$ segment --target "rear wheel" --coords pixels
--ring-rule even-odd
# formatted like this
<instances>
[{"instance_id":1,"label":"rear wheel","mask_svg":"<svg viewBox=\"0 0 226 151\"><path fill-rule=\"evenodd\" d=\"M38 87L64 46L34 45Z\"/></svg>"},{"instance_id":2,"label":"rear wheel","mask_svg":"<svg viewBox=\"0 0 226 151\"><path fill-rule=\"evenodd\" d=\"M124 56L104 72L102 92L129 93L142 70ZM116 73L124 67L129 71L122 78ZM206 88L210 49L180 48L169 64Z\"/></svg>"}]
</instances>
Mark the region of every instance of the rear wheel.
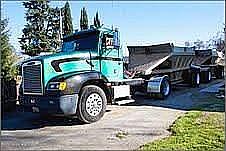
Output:
<instances>
[{"instance_id":1,"label":"rear wheel","mask_svg":"<svg viewBox=\"0 0 226 151\"><path fill-rule=\"evenodd\" d=\"M106 110L107 100L106 96L104 92L100 87L93 85L89 85L84 87L83 87L81 92L80 97L78 104L77 115L78 113L78 118L82 121L86 123L90 123L98 121L104 114Z\"/></svg>"},{"instance_id":2,"label":"rear wheel","mask_svg":"<svg viewBox=\"0 0 226 151\"><path fill-rule=\"evenodd\" d=\"M200 81L200 73L198 72L192 72L191 75L192 73L191 78L191 83L192 87L199 87Z\"/></svg>"},{"instance_id":3,"label":"rear wheel","mask_svg":"<svg viewBox=\"0 0 226 151\"><path fill-rule=\"evenodd\" d=\"M208 82L210 82L212 78L211 71L209 71L208 74Z\"/></svg>"},{"instance_id":4,"label":"rear wheel","mask_svg":"<svg viewBox=\"0 0 226 151\"><path fill-rule=\"evenodd\" d=\"M150 93L151 97L160 99L164 99L168 97L170 95L171 91L171 85L169 79L165 77L164 79L163 77L160 87L160 93L152 93L151 94Z\"/></svg>"},{"instance_id":5,"label":"rear wheel","mask_svg":"<svg viewBox=\"0 0 226 151\"><path fill-rule=\"evenodd\" d=\"M215 69L215 75L217 79L221 79L224 78L224 67L220 66L217 66Z\"/></svg>"},{"instance_id":6,"label":"rear wheel","mask_svg":"<svg viewBox=\"0 0 226 151\"><path fill-rule=\"evenodd\" d=\"M201 71L200 75L201 74L200 76L201 80L201 82L206 83L210 82L212 77L210 69L202 71Z\"/></svg>"}]
</instances>

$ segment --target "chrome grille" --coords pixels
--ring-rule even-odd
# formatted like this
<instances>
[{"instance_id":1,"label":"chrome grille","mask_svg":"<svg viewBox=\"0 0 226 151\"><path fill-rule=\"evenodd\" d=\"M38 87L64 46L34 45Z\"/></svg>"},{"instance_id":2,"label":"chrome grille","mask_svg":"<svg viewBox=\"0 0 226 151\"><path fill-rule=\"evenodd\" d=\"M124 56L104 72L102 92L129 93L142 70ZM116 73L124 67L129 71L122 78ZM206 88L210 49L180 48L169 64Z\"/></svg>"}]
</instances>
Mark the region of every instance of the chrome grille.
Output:
<instances>
[{"instance_id":1,"label":"chrome grille","mask_svg":"<svg viewBox=\"0 0 226 151\"><path fill-rule=\"evenodd\" d=\"M42 93L42 66L40 61L31 61L33 62L29 62L23 65L23 88L24 94L37 94L41 95Z\"/></svg>"}]
</instances>

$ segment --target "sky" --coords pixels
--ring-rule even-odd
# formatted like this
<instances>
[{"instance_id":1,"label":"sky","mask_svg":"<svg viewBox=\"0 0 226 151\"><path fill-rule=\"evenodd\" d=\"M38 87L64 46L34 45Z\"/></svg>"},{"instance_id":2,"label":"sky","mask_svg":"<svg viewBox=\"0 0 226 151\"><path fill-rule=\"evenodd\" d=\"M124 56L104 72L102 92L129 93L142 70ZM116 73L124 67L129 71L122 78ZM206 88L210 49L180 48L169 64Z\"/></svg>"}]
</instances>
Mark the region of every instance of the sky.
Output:
<instances>
[{"instance_id":1,"label":"sky","mask_svg":"<svg viewBox=\"0 0 226 151\"><path fill-rule=\"evenodd\" d=\"M167 2L162 1L160 2L143 2L133 1L129 2L117 1L76 1L69 1L73 20L74 30L79 28L80 11L82 7L86 8L88 13L89 25L93 23L93 18L97 10L104 26L109 27L118 27L120 32L121 40L121 44L125 47L128 45L144 45L168 42L173 42L176 44L182 44L186 41L194 42L198 39L206 41L216 35L216 32L223 29L225 21L225 7L223 1L213 2L215 1L197 2L185 2L181 1ZM26 11L21 1L1 1L1 18L9 18L10 41L16 50L16 51L20 51L20 46L18 42L18 38L21 37L23 28L26 23L25 16ZM50 1L50 7L62 7L65 3L65 1Z\"/></svg>"}]
</instances>

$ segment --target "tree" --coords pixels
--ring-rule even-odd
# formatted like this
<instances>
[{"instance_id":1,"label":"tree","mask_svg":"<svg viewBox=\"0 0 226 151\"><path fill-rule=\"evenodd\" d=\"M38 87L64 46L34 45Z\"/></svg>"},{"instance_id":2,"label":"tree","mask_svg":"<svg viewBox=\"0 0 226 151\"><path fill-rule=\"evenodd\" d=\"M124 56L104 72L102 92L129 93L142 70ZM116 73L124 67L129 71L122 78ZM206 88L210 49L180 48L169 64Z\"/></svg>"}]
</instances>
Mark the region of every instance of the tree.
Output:
<instances>
[{"instance_id":1,"label":"tree","mask_svg":"<svg viewBox=\"0 0 226 151\"><path fill-rule=\"evenodd\" d=\"M98 28L101 26L100 20L98 14L98 12L96 12L96 16L94 16L94 25L97 29Z\"/></svg>"},{"instance_id":2,"label":"tree","mask_svg":"<svg viewBox=\"0 0 226 151\"><path fill-rule=\"evenodd\" d=\"M197 50L201 49L205 49L206 46L205 45L204 41L202 41L199 39L197 39L194 43L194 45L195 49L199 49Z\"/></svg>"},{"instance_id":3,"label":"tree","mask_svg":"<svg viewBox=\"0 0 226 151\"><path fill-rule=\"evenodd\" d=\"M73 27L71 13L70 6L68 2L69 1L67 1L63 9L63 35L68 35L73 33Z\"/></svg>"},{"instance_id":4,"label":"tree","mask_svg":"<svg viewBox=\"0 0 226 151\"><path fill-rule=\"evenodd\" d=\"M88 17L85 7L83 7L81 11L80 24L81 31L82 30L88 29Z\"/></svg>"},{"instance_id":5,"label":"tree","mask_svg":"<svg viewBox=\"0 0 226 151\"><path fill-rule=\"evenodd\" d=\"M4 80L9 80L16 76L17 72L17 69L15 65L14 64L16 60L16 57L14 53L13 52L13 47L10 45L9 40L8 29L7 31L8 20L4 19L5 20L1 20L1 33L0 37L1 55L1 78L6 79Z\"/></svg>"},{"instance_id":6,"label":"tree","mask_svg":"<svg viewBox=\"0 0 226 151\"><path fill-rule=\"evenodd\" d=\"M30 56L34 56L37 55L42 52L54 52L60 45L60 13L60 9L58 8L50 8L49 5L49 0L30 0L22 3L27 10L26 14L25 12L27 23L24 29L23 30L23 34L19 41L21 45L21 49L25 51L25 55L26 54Z\"/></svg>"}]
</instances>

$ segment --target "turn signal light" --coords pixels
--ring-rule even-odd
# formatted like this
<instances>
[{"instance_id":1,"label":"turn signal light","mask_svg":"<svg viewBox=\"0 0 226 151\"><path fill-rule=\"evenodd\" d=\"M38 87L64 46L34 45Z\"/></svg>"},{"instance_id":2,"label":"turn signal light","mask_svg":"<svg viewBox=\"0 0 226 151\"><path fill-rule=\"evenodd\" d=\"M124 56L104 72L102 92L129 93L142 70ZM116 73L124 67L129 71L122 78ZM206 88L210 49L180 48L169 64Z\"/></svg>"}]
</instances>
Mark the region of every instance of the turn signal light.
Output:
<instances>
[{"instance_id":1,"label":"turn signal light","mask_svg":"<svg viewBox=\"0 0 226 151\"><path fill-rule=\"evenodd\" d=\"M59 89L60 90L65 90L66 88L66 84L67 86L66 82L60 82Z\"/></svg>"}]
</instances>

